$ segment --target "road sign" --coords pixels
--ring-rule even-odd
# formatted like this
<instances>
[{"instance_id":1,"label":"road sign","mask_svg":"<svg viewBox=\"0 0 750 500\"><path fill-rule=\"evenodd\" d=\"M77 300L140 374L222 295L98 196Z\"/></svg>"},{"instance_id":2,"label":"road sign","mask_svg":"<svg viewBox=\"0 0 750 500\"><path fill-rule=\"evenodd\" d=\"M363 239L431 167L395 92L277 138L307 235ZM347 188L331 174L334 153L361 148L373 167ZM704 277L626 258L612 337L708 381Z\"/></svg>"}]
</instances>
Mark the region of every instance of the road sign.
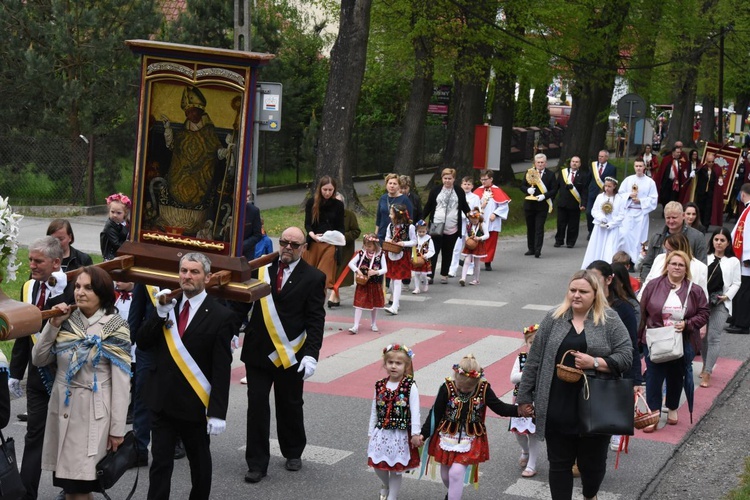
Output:
<instances>
[{"instance_id":1,"label":"road sign","mask_svg":"<svg viewBox=\"0 0 750 500\"><path fill-rule=\"evenodd\" d=\"M258 82L258 106L259 110L258 127L260 131L278 132L281 128L282 96L282 83Z\"/></svg>"}]
</instances>

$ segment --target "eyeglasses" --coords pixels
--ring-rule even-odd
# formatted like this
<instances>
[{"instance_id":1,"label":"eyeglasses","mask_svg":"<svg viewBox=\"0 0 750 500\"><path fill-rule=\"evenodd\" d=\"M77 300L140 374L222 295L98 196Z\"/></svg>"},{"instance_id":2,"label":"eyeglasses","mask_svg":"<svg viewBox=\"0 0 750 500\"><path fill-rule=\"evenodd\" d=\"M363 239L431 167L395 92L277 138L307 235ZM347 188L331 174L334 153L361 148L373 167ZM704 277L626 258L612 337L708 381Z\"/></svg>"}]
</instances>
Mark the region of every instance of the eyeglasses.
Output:
<instances>
[{"instance_id":1,"label":"eyeglasses","mask_svg":"<svg viewBox=\"0 0 750 500\"><path fill-rule=\"evenodd\" d=\"M305 243L301 243L291 242L283 240L279 240L279 246L282 248L289 246L294 250L296 250L300 248Z\"/></svg>"}]
</instances>

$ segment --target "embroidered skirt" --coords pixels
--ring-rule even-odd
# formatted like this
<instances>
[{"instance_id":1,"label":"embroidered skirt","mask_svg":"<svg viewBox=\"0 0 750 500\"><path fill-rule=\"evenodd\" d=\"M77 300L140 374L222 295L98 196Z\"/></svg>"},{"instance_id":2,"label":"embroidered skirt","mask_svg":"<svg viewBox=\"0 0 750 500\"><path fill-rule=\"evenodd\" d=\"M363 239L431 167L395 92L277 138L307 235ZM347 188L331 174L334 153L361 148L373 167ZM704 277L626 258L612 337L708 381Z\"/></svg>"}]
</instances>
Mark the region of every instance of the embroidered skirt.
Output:
<instances>
[{"instance_id":1,"label":"embroidered skirt","mask_svg":"<svg viewBox=\"0 0 750 500\"><path fill-rule=\"evenodd\" d=\"M519 434L534 434L536 430L534 419L530 417L511 417L509 424L509 431Z\"/></svg>"},{"instance_id":2,"label":"embroidered skirt","mask_svg":"<svg viewBox=\"0 0 750 500\"><path fill-rule=\"evenodd\" d=\"M368 465L376 469L392 471L398 472L417 468L420 464L420 460L418 449L411 447L409 434L405 430L382 429L375 428L373 432L368 447Z\"/></svg>"},{"instance_id":3,"label":"embroidered skirt","mask_svg":"<svg viewBox=\"0 0 750 500\"><path fill-rule=\"evenodd\" d=\"M389 279L396 280L411 279L411 261L408 247L405 251L400 254L401 258L397 260L392 260L389 253L386 254L387 264L388 267L386 275Z\"/></svg>"},{"instance_id":4,"label":"embroidered skirt","mask_svg":"<svg viewBox=\"0 0 750 500\"><path fill-rule=\"evenodd\" d=\"M366 285L356 285L353 307L368 310L383 308L385 304L382 282L373 282L371 278Z\"/></svg>"},{"instance_id":5,"label":"embroidered skirt","mask_svg":"<svg viewBox=\"0 0 750 500\"><path fill-rule=\"evenodd\" d=\"M472 439L467 451L450 451L443 448L452 448L452 446L446 446L445 438L452 439L452 436L438 434L431 437L428 450L429 455L433 457L435 461L441 464L450 466L454 463L466 465L477 464L489 460L489 448L486 434Z\"/></svg>"},{"instance_id":6,"label":"embroidered skirt","mask_svg":"<svg viewBox=\"0 0 750 500\"><path fill-rule=\"evenodd\" d=\"M472 255L478 257L485 257L487 253L485 246L486 241L481 239L473 250L468 249L465 245L461 252L462 256L467 256Z\"/></svg>"}]
</instances>

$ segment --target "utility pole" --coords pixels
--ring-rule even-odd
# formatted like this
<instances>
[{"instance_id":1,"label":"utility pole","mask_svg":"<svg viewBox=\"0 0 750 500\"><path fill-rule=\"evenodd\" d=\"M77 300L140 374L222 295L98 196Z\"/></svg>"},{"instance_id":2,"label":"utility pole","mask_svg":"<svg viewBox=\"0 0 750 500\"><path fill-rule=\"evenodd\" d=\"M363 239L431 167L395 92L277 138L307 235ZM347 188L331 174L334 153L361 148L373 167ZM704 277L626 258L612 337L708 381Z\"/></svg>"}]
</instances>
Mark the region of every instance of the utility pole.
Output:
<instances>
[{"instance_id":1,"label":"utility pole","mask_svg":"<svg viewBox=\"0 0 750 500\"><path fill-rule=\"evenodd\" d=\"M720 53L719 62L718 102L719 112L718 137L718 143L724 145L724 114L723 110L724 94L724 86L723 82L724 78L724 38L725 32L724 27L720 27L719 49Z\"/></svg>"},{"instance_id":2,"label":"utility pole","mask_svg":"<svg viewBox=\"0 0 750 500\"><path fill-rule=\"evenodd\" d=\"M234 0L234 49L242 51L251 51L250 14L250 7L248 4L250 0Z\"/></svg>"}]
</instances>

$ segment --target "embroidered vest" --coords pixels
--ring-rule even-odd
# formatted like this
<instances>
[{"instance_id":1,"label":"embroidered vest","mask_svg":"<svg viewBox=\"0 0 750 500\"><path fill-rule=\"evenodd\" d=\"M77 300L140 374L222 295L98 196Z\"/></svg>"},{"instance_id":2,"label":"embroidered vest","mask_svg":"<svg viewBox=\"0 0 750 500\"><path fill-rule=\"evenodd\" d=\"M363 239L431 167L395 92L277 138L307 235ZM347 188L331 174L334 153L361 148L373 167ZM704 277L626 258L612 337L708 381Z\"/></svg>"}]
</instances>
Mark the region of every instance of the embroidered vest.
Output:
<instances>
[{"instance_id":1,"label":"embroidered vest","mask_svg":"<svg viewBox=\"0 0 750 500\"><path fill-rule=\"evenodd\" d=\"M360 254L359 267L363 274L367 275L368 269L379 270L383 267L381 263L384 254L385 253L381 252L375 255L371 267L370 264L370 260L364 251L360 250ZM369 278L369 283L382 283L383 276L377 275Z\"/></svg>"},{"instance_id":2,"label":"embroidered vest","mask_svg":"<svg viewBox=\"0 0 750 500\"><path fill-rule=\"evenodd\" d=\"M488 384L485 380L481 380L476 389L468 398L461 395L456 386L454 380L447 378L445 384L448 390L448 402L446 406L445 414L438 425L437 430L448 434L457 434L460 430L471 436L481 436L486 433L486 429L484 421L486 410L486 405L485 401ZM461 422L461 416L465 405L468 405L468 411L464 420Z\"/></svg>"},{"instance_id":3,"label":"embroidered vest","mask_svg":"<svg viewBox=\"0 0 750 500\"><path fill-rule=\"evenodd\" d=\"M409 430L411 425L411 418L409 402L409 396L414 380L411 376L405 376L394 391L387 388L388 377L381 380L375 383L376 393L376 415L377 417L376 428L400 430Z\"/></svg>"},{"instance_id":4,"label":"embroidered vest","mask_svg":"<svg viewBox=\"0 0 750 500\"><path fill-rule=\"evenodd\" d=\"M523 352L520 352L518 356L519 362L519 371L523 371L524 366L527 359L527 353ZM521 383L519 383L515 385L513 392L513 398L517 397L520 384Z\"/></svg>"}]
</instances>

